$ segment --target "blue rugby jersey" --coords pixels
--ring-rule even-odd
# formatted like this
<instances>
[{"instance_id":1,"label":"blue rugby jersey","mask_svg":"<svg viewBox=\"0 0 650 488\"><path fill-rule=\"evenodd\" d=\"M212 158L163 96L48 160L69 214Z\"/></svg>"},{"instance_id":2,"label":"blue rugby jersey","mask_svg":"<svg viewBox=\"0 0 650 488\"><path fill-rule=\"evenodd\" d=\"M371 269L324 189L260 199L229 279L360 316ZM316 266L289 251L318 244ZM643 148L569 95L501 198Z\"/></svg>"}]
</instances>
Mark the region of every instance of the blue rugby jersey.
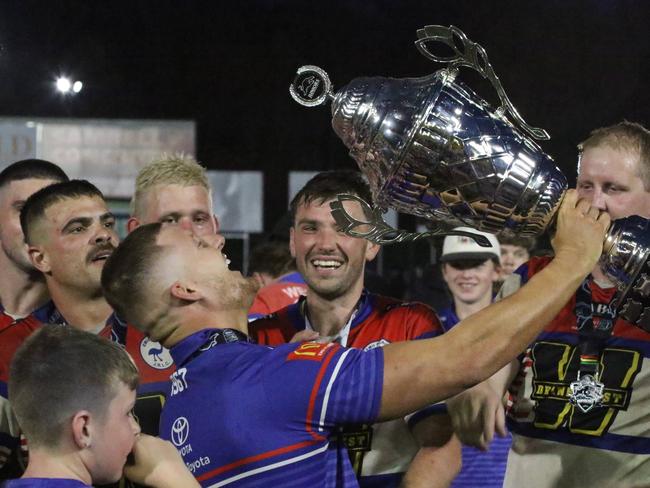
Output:
<instances>
[{"instance_id":1,"label":"blue rugby jersey","mask_svg":"<svg viewBox=\"0 0 650 488\"><path fill-rule=\"evenodd\" d=\"M371 425L347 425L341 429L339 440L346 445L361 488L397 488L419 448L419 444L412 433L413 426L428 416L428 408L409 416L408 423L403 419L396 419ZM444 332L435 313L429 306L415 302L406 302L372 293L364 290L355 308L355 312L349 322L349 332L335 341L344 346L367 350L397 342L435 337ZM250 322L249 327L250 334L258 343L273 346L289 342L295 333L306 329L307 325L305 296L297 302L266 317Z\"/></svg>"},{"instance_id":2,"label":"blue rugby jersey","mask_svg":"<svg viewBox=\"0 0 650 488\"><path fill-rule=\"evenodd\" d=\"M345 448L328 440L338 424L374 422L379 412L383 382L383 353L380 347L367 352L343 348L336 344L303 343L281 345L274 349L241 341L218 344L213 338L224 331L218 329L205 329L188 337L170 350L178 369L172 376L172 391L163 408L160 430L161 437L170 440L179 449L189 469L204 487L233 486L261 487L282 486L354 487L358 485Z\"/></svg>"},{"instance_id":3,"label":"blue rugby jersey","mask_svg":"<svg viewBox=\"0 0 650 488\"><path fill-rule=\"evenodd\" d=\"M483 488L502 488L506 469L508 454L512 440L511 433L504 437L499 437L496 433L486 453L474 447L462 445L462 466L461 470L450 486L454 488L473 488L479 486ZM439 315L444 331L448 331L460 322L453 305L442 310ZM433 411L438 414L447 413L445 403L436 405Z\"/></svg>"},{"instance_id":4,"label":"blue rugby jersey","mask_svg":"<svg viewBox=\"0 0 650 488\"><path fill-rule=\"evenodd\" d=\"M90 486L85 484L80 481L71 479L51 478L25 478L23 479L17 479L8 481L0 485L1 488L90 488Z\"/></svg>"}]
</instances>

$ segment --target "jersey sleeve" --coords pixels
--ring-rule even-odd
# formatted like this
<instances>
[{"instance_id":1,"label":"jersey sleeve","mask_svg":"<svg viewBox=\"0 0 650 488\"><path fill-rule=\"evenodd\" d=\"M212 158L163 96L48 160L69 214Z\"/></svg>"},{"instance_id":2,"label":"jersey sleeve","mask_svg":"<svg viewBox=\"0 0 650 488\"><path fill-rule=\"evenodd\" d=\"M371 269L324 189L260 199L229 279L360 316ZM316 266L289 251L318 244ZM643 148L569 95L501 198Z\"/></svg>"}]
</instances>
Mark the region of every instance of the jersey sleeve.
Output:
<instances>
[{"instance_id":1,"label":"jersey sleeve","mask_svg":"<svg viewBox=\"0 0 650 488\"><path fill-rule=\"evenodd\" d=\"M373 423L379 414L383 383L383 352L380 347L366 352L355 349L347 349L333 343L306 342L299 344L288 344L279 346L273 350L274 359L264 370L263 384L270 404L279 410L278 414L302 423L309 432L316 436L323 435L339 423Z\"/></svg>"},{"instance_id":2,"label":"jersey sleeve","mask_svg":"<svg viewBox=\"0 0 650 488\"><path fill-rule=\"evenodd\" d=\"M434 310L426 305L419 303L414 305L409 317L409 340L430 338L440 336L444 331L439 318Z\"/></svg>"}]
</instances>

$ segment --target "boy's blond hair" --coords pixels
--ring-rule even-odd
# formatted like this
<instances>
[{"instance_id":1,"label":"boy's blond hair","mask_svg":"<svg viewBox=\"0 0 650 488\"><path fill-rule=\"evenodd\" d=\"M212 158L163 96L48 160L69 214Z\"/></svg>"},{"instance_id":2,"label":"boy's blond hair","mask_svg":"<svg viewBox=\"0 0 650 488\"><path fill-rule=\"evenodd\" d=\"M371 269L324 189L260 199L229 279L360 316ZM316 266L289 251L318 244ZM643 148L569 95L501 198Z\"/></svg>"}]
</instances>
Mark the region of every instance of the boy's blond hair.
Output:
<instances>
[{"instance_id":1,"label":"boy's blond hair","mask_svg":"<svg viewBox=\"0 0 650 488\"><path fill-rule=\"evenodd\" d=\"M181 153L169 154L163 153L159 158L152 161L139 172L136 178L135 191L131 203L131 211L133 216L140 216L142 212L142 203L147 192L152 188L161 185L202 186L211 196L211 190L206 171L192 156Z\"/></svg>"}]
</instances>

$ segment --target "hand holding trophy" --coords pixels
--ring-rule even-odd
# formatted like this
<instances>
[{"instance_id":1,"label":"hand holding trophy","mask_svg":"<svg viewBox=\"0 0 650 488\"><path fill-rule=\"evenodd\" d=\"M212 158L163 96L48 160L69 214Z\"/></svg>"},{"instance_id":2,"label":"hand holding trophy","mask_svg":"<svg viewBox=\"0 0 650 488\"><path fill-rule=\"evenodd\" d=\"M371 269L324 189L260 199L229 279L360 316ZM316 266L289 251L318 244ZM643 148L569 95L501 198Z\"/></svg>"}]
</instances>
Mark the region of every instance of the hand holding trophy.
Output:
<instances>
[{"instance_id":1,"label":"hand holding trophy","mask_svg":"<svg viewBox=\"0 0 650 488\"><path fill-rule=\"evenodd\" d=\"M289 89L292 96L301 105L314 106L331 101L332 126L368 179L375 199L371 222L358 222L345 211L346 200L360 200L353 195L341 195L332 205L334 218L348 234L384 244L448 233L451 228L464 225L496 234L506 229L520 235L536 236L548 227L567 189L567 179L535 141L550 138L545 131L527 125L508 98L482 47L471 41L458 28L433 25L418 30L417 49L429 59L447 65L429 76L401 79L378 77L356 78L334 94L326 72L316 66L302 66ZM613 222L605 241L599 266L617 286L615 302L621 317L650 332L650 228L646 219L633 216ZM492 83L502 105L495 110L471 90L456 79L461 66L472 68ZM387 207L429 219L432 229L424 233L410 233L391 228L383 221L382 214ZM435 55L431 49L431 44L441 44L451 56Z\"/></svg>"}]
</instances>

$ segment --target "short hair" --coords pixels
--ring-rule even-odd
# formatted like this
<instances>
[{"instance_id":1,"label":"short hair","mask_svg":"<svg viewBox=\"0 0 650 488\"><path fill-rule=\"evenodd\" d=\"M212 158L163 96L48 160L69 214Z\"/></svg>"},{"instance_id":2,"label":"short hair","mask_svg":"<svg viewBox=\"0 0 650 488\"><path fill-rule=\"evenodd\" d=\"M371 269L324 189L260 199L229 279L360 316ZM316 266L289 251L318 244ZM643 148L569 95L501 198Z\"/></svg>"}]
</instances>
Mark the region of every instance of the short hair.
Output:
<instances>
[{"instance_id":1,"label":"short hair","mask_svg":"<svg viewBox=\"0 0 650 488\"><path fill-rule=\"evenodd\" d=\"M537 244L535 237L517 235L512 232L504 231L497 236L498 240L501 245L509 245L521 247L527 250L528 253L531 254L535 248Z\"/></svg>"},{"instance_id":2,"label":"short hair","mask_svg":"<svg viewBox=\"0 0 650 488\"><path fill-rule=\"evenodd\" d=\"M287 242L271 241L260 244L253 249L250 256L249 265L249 273L268 273L272 278L277 278L287 273L296 270L295 261L291 254L289 246Z\"/></svg>"},{"instance_id":3,"label":"short hair","mask_svg":"<svg viewBox=\"0 0 650 488\"><path fill-rule=\"evenodd\" d=\"M160 185L166 185L175 184L183 186L200 186L206 189L210 193L211 189L205 168L198 163L193 157L182 153L177 153L170 155L163 153L160 158L152 161L146 166L140 170L136 178L135 191L131 203L131 209L132 215L139 215L141 211L141 203L144 196L151 188Z\"/></svg>"},{"instance_id":4,"label":"short hair","mask_svg":"<svg viewBox=\"0 0 650 488\"><path fill-rule=\"evenodd\" d=\"M0 172L0 188L14 181L18 181L28 179L48 179L60 182L69 181L68 177L60 167L53 163L45 160L37 159L25 159L11 164Z\"/></svg>"},{"instance_id":5,"label":"short hair","mask_svg":"<svg viewBox=\"0 0 650 488\"><path fill-rule=\"evenodd\" d=\"M365 200L369 205L373 204L372 193L368 184L360 172L353 170L332 170L319 173L308 181L292 200L290 204L291 221L295 224L296 211L300 205L305 205L315 202L321 203L334 198L339 194L353 194Z\"/></svg>"},{"instance_id":6,"label":"short hair","mask_svg":"<svg viewBox=\"0 0 650 488\"><path fill-rule=\"evenodd\" d=\"M138 384L138 370L128 354L117 344L91 333L78 330L70 326L47 325L42 327L28 338L17 351L10 366L9 397L19 423L30 443L36 446L56 447L72 415L81 410L87 410L103 418L120 382L134 390Z\"/></svg>"},{"instance_id":7,"label":"short hair","mask_svg":"<svg viewBox=\"0 0 650 488\"><path fill-rule=\"evenodd\" d=\"M56 183L43 188L32 195L27 199L20 213L20 222L26 243L31 244L33 240L32 232L35 222L44 216L46 210L51 206L64 200L71 199L76 199L82 197L96 197L105 200L102 192L95 186L86 180L71 180L63 182Z\"/></svg>"},{"instance_id":8,"label":"short hair","mask_svg":"<svg viewBox=\"0 0 650 488\"><path fill-rule=\"evenodd\" d=\"M639 155L639 175L643 182L645 191L650 191L650 132L640 124L627 121L623 121L611 126L596 129L591 132L589 137L578 145L580 157L586 149L607 145L614 149L631 151Z\"/></svg>"},{"instance_id":9,"label":"short hair","mask_svg":"<svg viewBox=\"0 0 650 488\"><path fill-rule=\"evenodd\" d=\"M102 270L101 283L105 298L119 316L139 328L147 328L150 324L147 313L147 298L149 294L146 285L159 257L163 253L163 248L157 244L156 240L162 227L161 223L152 223L138 227L127 236L107 260Z\"/></svg>"}]
</instances>

